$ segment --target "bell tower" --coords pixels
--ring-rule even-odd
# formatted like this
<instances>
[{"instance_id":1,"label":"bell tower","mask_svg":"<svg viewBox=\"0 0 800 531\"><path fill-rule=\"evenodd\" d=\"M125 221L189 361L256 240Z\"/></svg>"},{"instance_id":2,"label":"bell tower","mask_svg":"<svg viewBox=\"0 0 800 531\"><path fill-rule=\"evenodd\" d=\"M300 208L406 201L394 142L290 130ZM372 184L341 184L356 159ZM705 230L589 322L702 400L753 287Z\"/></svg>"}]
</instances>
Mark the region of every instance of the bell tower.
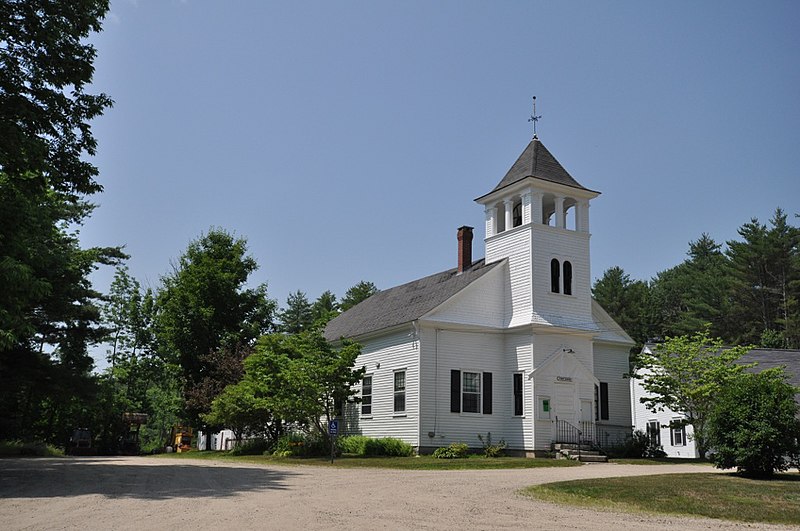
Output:
<instances>
[{"instance_id":1,"label":"bell tower","mask_svg":"<svg viewBox=\"0 0 800 531\"><path fill-rule=\"evenodd\" d=\"M600 193L583 187L561 165L535 134L531 141L503 178L492 191L475 200L485 208L486 263L508 259L510 275L509 313L506 320L509 327L531 324L573 329L588 329L592 326L589 245L589 202Z\"/></svg>"}]
</instances>

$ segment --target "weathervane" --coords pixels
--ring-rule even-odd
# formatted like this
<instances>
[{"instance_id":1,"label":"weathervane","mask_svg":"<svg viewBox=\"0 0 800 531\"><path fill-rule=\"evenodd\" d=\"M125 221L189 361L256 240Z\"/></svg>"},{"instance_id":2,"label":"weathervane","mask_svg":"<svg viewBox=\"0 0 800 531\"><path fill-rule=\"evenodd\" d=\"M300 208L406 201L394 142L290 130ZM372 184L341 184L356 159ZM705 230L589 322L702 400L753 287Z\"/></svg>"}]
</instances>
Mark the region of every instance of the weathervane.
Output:
<instances>
[{"instance_id":1,"label":"weathervane","mask_svg":"<svg viewBox=\"0 0 800 531\"><path fill-rule=\"evenodd\" d=\"M536 115L536 96L533 96L533 113L527 121L533 123L533 138L537 138L536 125L538 121L541 117L541 115Z\"/></svg>"}]
</instances>

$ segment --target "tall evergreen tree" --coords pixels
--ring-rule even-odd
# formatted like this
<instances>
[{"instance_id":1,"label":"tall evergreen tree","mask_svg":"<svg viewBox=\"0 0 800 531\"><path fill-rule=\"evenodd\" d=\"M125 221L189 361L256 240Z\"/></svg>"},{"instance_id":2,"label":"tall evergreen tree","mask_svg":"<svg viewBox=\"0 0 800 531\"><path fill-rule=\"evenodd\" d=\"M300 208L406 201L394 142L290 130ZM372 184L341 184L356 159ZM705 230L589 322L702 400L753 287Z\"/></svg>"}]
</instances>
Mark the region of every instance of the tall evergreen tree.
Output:
<instances>
[{"instance_id":1,"label":"tall evergreen tree","mask_svg":"<svg viewBox=\"0 0 800 531\"><path fill-rule=\"evenodd\" d=\"M280 329L281 331L288 334L296 334L310 329L314 323L314 314L313 309L304 292L299 290L288 295L287 300L287 306L279 313Z\"/></svg>"},{"instance_id":2,"label":"tall evergreen tree","mask_svg":"<svg viewBox=\"0 0 800 531\"><path fill-rule=\"evenodd\" d=\"M697 240L689 243L688 258L681 264L658 274L653 282L652 289L653 303L658 314L659 336L674 336L694 333L710 325L712 335L727 337L726 331L729 324L728 317L730 310L729 295L731 282L728 261L721 250L721 246L705 233Z\"/></svg>"},{"instance_id":3,"label":"tall evergreen tree","mask_svg":"<svg viewBox=\"0 0 800 531\"><path fill-rule=\"evenodd\" d=\"M341 301L340 306L341 311L345 311L368 298L378 291L376 286L372 282L366 281L360 281L355 285L348 289Z\"/></svg>"},{"instance_id":4,"label":"tall evergreen tree","mask_svg":"<svg viewBox=\"0 0 800 531\"><path fill-rule=\"evenodd\" d=\"M87 348L102 337L98 304L100 294L92 289L88 276L100 264L115 264L125 256L118 248L81 249L76 231L66 227L78 227L93 210L86 198L102 190L95 179L99 170L86 158L95 154L96 146L89 122L112 103L104 94L94 95L84 92L92 80L95 48L84 42L90 33L99 31L108 7L108 0L57 2L42 0L1 0L0 5L0 202L0 391L0 437L39 438L63 444L74 425L89 425L87 414L96 395L96 380L89 373L93 364Z\"/></svg>"},{"instance_id":5,"label":"tall evergreen tree","mask_svg":"<svg viewBox=\"0 0 800 531\"><path fill-rule=\"evenodd\" d=\"M788 223L786 213L777 208L769 227L755 218L738 229L743 241L729 241L727 254L731 261L733 282L732 297L733 327L736 331L733 341L760 343L763 336L774 338L777 332L784 346L799 346L796 314L800 279L798 260L800 253L800 230Z\"/></svg>"},{"instance_id":6,"label":"tall evergreen tree","mask_svg":"<svg viewBox=\"0 0 800 531\"><path fill-rule=\"evenodd\" d=\"M314 325L318 327L323 327L333 318L339 313L339 304L336 299L336 295L327 290L321 294L312 305L312 313Z\"/></svg>"},{"instance_id":7,"label":"tall evergreen tree","mask_svg":"<svg viewBox=\"0 0 800 531\"><path fill-rule=\"evenodd\" d=\"M649 286L643 281L634 281L621 267L615 266L605 271L602 277L596 281L592 289L593 295L597 301L609 314L638 344L633 348L638 351L641 347L651 336L653 329L652 319L648 312Z\"/></svg>"}]
</instances>

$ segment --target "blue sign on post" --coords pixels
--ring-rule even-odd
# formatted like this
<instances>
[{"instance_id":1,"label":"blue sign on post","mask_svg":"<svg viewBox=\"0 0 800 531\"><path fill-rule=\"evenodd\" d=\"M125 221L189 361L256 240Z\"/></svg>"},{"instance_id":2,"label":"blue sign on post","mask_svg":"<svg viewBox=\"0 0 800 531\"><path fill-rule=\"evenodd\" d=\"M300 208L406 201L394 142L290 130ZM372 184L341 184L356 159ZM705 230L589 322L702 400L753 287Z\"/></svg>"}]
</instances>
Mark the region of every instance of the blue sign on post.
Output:
<instances>
[{"instance_id":1,"label":"blue sign on post","mask_svg":"<svg viewBox=\"0 0 800 531\"><path fill-rule=\"evenodd\" d=\"M329 434L331 437L331 463L335 462L334 461L335 449L335 444L336 436L338 436L338 420L334 419L329 421L328 430L329 428Z\"/></svg>"}]
</instances>

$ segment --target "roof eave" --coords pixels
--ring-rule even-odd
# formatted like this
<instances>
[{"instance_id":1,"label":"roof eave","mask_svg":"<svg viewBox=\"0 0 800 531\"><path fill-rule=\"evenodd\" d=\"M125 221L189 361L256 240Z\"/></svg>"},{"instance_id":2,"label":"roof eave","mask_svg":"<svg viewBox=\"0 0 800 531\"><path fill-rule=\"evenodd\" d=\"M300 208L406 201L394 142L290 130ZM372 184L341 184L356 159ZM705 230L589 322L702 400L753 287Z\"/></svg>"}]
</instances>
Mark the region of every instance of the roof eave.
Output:
<instances>
[{"instance_id":1,"label":"roof eave","mask_svg":"<svg viewBox=\"0 0 800 531\"><path fill-rule=\"evenodd\" d=\"M521 189L536 181L547 183L547 187L555 190L562 189L573 193L578 192L576 195L581 198L592 199L600 195L601 192L592 190L581 186L577 186L568 185L532 175L529 175L521 179L500 188L497 188L486 194L473 200L480 204L485 204L493 200L501 197L509 192L509 189L519 188Z\"/></svg>"}]
</instances>

